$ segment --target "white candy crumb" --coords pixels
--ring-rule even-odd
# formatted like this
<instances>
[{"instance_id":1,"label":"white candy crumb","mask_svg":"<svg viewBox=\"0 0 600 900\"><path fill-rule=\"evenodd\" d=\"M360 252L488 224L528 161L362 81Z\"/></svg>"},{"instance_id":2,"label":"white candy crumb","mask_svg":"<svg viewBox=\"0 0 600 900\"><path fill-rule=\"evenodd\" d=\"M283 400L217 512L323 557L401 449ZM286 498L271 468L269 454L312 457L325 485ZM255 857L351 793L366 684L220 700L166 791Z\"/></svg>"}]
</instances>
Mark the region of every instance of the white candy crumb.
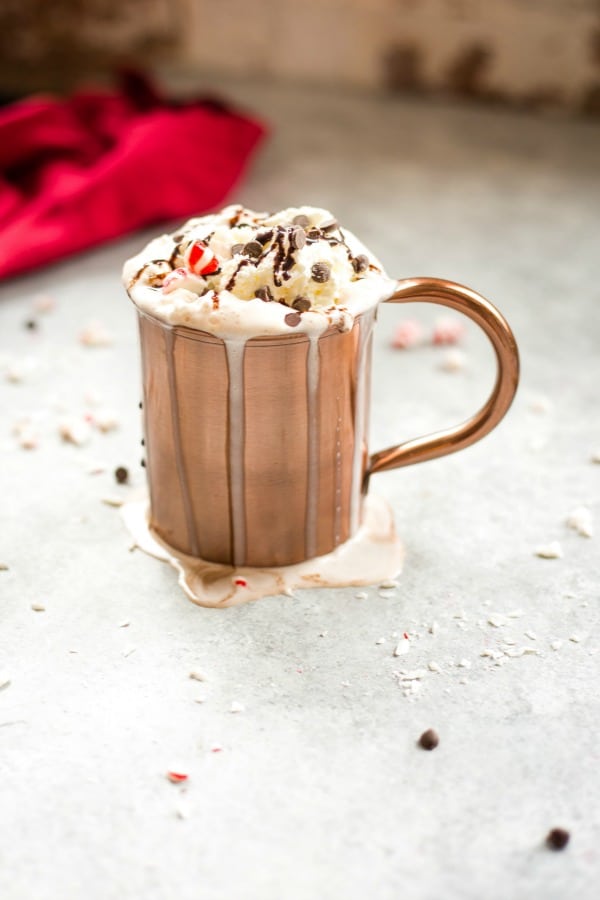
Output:
<instances>
[{"instance_id":1,"label":"white candy crumb","mask_svg":"<svg viewBox=\"0 0 600 900\"><path fill-rule=\"evenodd\" d=\"M366 592L358 592L354 595L355 599L362 600L367 599L368 595Z\"/></svg>"},{"instance_id":2,"label":"white candy crumb","mask_svg":"<svg viewBox=\"0 0 600 900\"><path fill-rule=\"evenodd\" d=\"M460 681L458 683L462 685L468 684L468 679L465 677L462 678L458 680Z\"/></svg>"},{"instance_id":3,"label":"white candy crumb","mask_svg":"<svg viewBox=\"0 0 600 900\"><path fill-rule=\"evenodd\" d=\"M494 614L487 619L488 623L494 627L498 628L503 626L507 624L507 620L505 616L498 614Z\"/></svg>"},{"instance_id":4,"label":"white candy crumb","mask_svg":"<svg viewBox=\"0 0 600 900\"><path fill-rule=\"evenodd\" d=\"M534 552L536 556L545 559L554 559L562 557L562 548L558 541L555 541L548 544L538 546Z\"/></svg>"},{"instance_id":5,"label":"white candy crumb","mask_svg":"<svg viewBox=\"0 0 600 900\"><path fill-rule=\"evenodd\" d=\"M470 669L472 664L469 660L465 659L462 659L457 663L458 667L463 668Z\"/></svg>"},{"instance_id":6,"label":"white candy crumb","mask_svg":"<svg viewBox=\"0 0 600 900\"><path fill-rule=\"evenodd\" d=\"M407 654L410 648L410 643L408 639L402 638L397 645L393 652L393 656L396 657Z\"/></svg>"},{"instance_id":7,"label":"white candy crumb","mask_svg":"<svg viewBox=\"0 0 600 900\"><path fill-rule=\"evenodd\" d=\"M15 384L23 382L34 370L38 364L33 357L28 356L21 359L8 362L5 368L5 376L8 381Z\"/></svg>"},{"instance_id":8,"label":"white candy crumb","mask_svg":"<svg viewBox=\"0 0 600 900\"><path fill-rule=\"evenodd\" d=\"M432 661L428 663L428 666L429 670L435 673L441 673L442 671L441 667L437 662L433 661Z\"/></svg>"},{"instance_id":9,"label":"white candy crumb","mask_svg":"<svg viewBox=\"0 0 600 900\"><path fill-rule=\"evenodd\" d=\"M376 645L380 645L385 643L385 638L382 637L378 639L375 642Z\"/></svg>"},{"instance_id":10,"label":"white candy crumb","mask_svg":"<svg viewBox=\"0 0 600 900\"><path fill-rule=\"evenodd\" d=\"M126 658L136 652L137 648L135 647L131 647L129 648L123 652L123 657Z\"/></svg>"},{"instance_id":11,"label":"white candy crumb","mask_svg":"<svg viewBox=\"0 0 600 900\"><path fill-rule=\"evenodd\" d=\"M129 620L125 620L121 622L120 622L117 627L122 628L124 628L129 627L130 623L130 621Z\"/></svg>"},{"instance_id":12,"label":"white candy crumb","mask_svg":"<svg viewBox=\"0 0 600 900\"><path fill-rule=\"evenodd\" d=\"M89 390L84 393L83 398L84 402L87 406L96 407L101 407L103 400L102 396L97 390Z\"/></svg>"},{"instance_id":13,"label":"white candy crumb","mask_svg":"<svg viewBox=\"0 0 600 900\"><path fill-rule=\"evenodd\" d=\"M113 337L103 324L97 321L92 321L82 330L79 336L79 340L84 346L97 347L110 345L113 341Z\"/></svg>"},{"instance_id":14,"label":"white candy crumb","mask_svg":"<svg viewBox=\"0 0 600 900\"><path fill-rule=\"evenodd\" d=\"M4 690L5 689L10 686L11 682L11 679L5 674L0 674L0 691Z\"/></svg>"},{"instance_id":15,"label":"white candy crumb","mask_svg":"<svg viewBox=\"0 0 600 900\"><path fill-rule=\"evenodd\" d=\"M102 503L108 506L118 508L124 505L124 499L116 497L110 497L102 497L101 500Z\"/></svg>"},{"instance_id":16,"label":"white candy crumb","mask_svg":"<svg viewBox=\"0 0 600 900\"><path fill-rule=\"evenodd\" d=\"M537 640L537 637L535 633L529 630L524 632L524 636L531 640Z\"/></svg>"},{"instance_id":17,"label":"white candy crumb","mask_svg":"<svg viewBox=\"0 0 600 900\"><path fill-rule=\"evenodd\" d=\"M0 571L9 571L9 566L5 563L0 563Z\"/></svg>"},{"instance_id":18,"label":"white candy crumb","mask_svg":"<svg viewBox=\"0 0 600 900\"><path fill-rule=\"evenodd\" d=\"M233 713L240 713L245 711L245 707L240 702L234 701L231 704L230 708L230 712Z\"/></svg>"},{"instance_id":19,"label":"white candy crumb","mask_svg":"<svg viewBox=\"0 0 600 900\"><path fill-rule=\"evenodd\" d=\"M379 588L386 590L391 590L396 588L400 585L398 581L392 579L388 579L380 583Z\"/></svg>"},{"instance_id":20,"label":"white candy crumb","mask_svg":"<svg viewBox=\"0 0 600 900\"><path fill-rule=\"evenodd\" d=\"M56 306L56 301L50 294L38 294L33 298L32 307L35 312L45 313L53 311Z\"/></svg>"},{"instance_id":21,"label":"white candy crumb","mask_svg":"<svg viewBox=\"0 0 600 900\"><path fill-rule=\"evenodd\" d=\"M501 659L503 655L502 651L495 650L491 649L486 649L480 653L480 656L490 658L493 660L497 660Z\"/></svg>"},{"instance_id":22,"label":"white candy crumb","mask_svg":"<svg viewBox=\"0 0 600 900\"><path fill-rule=\"evenodd\" d=\"M194 702L199 704L203 704L206 700L206 696L204 695L199 695L194 698Z\"/></svg>"},{"instance_id":23,"label":"white candy crumb","mask_svg":"<svg viewBox=\"0 0 600 900\"><path fill-rule=\"evenodd\" d=\"M580 643L583 639L584 638L580 635L578 634L574 634L569 637L569 641L573 642L574 643Z\"/></svg>"},{"instance_id":24,"label":"white candy crumb","mask_svg":"<svg viewBox=\"0 0 600 900\"><path fill-rule=\"evenodd\" d=\"M416 670L400 670L392 674L401 681L412 681L419 680L427 676L427 671L423 669L418 669Z\"/></svg>"},{"instance_id":25,"label":"white candy crumb","mask_svg":"<svg viewBox=\"0 0 600 900\"><path fill-rule=\"evenodd\" d=\"M19 430L19 445L24 449L30 450L38 447L39 443L39 439L38 435L34 429L30 427L24 427Z\"/></svg>"},{"instance_id":26,"label":"white candy crumb","mask_svg":"<svg viewBox=\"0 0 600 900\"><path fill-rule=\"evenodd\" d=\"M63 441L73 444L77 446L81 446L88 442L91 436L91 427L85 420L74 417L65 417L59 421L58 430Z\"/></svg>"},{"instance_id":27,"label":"white candy crumb","mask_svg":"<svg viewBox=\"0 0 600 900\"><path fill-rule=\"evenodd\" d=\"M206 675L202 671L198 670L192 670L189 674L190 679L202 682L206 681Z\"/></svg>"},{"instance_id":28,"label":"white candy crumb","mask_svg":"<svg viewBox=\"0 0 600 900\"><path fill-rule=\"evenodd\" d=\"M46 611L46 606L41 603L32 603L30 608L34 611L38 612L42 612Z\"/></svg>"},{"instance_id":29,"label":"white candy crumb","mask_svg":"<svg viewBox=\"0 0 600 900\"><path fill-rule=\"evenodd\" d=\"M466 360L465 354L461 351L457 349L447 350L440 363L440 368L444 371L450 373L458 372L465 368Z\"/></svg>"},{"instance_id":30,"label":"white candy crumb","mask_svg":"<svg viewBox=\"0 0 600 900\"><path fill-rule=\"evenodd\" d=\"M435 635L439 632L439 625L437 621L433 621L428 630L430 634Z\"/></svg>"},{"instance_id":31,"label":"white candy crumb","mask_svg":"<svg viewBox=\"0 0 600 900\"><path fill-rule=\"evenodd\" d=\"M535 648L531 647L521 647L519 648L514 648L508 649L504 651L504 655L510 658L516 658L521 657L525 655L538 655L539 651Z\"/></svg>"},{"instance_id":32,"label":"white candy crumb","mask_svg":"<svg viewBox=\"0 0 600 900\"><path fill-rule=\"evenodd\" d=\"M591 511L585 507L579 507L571 512L566 521L567 526L574 530L581 536L591 538L593 535L593 521Z\"/></svg>"},{"instance_id":33,"label":"white candy crumb","mask_svg":"<svg viewBox=\"0 0 600 900\"><path fill-rule=\"evenodd\" d=\"M92 420L97 429L103 433L107 433L118 428L120 424L120 420L115 411L107 408L106 408L95 411Z\"/></svg>"},{"instance_id":34,"label":"white candy crumb","mask_svg":"<svg viewBox=\"0 0 600 900\"><path fill-rule=\"evenodd\" d=\"M557 651L561 648L563 644L563 640L556 640L552 642L551 642L550 646L553 651Z\"/></svg>"},{"instance_id":35,"label":"white candy crumb","mask_svg":"<svg viewBox=\"0 0 600 900\"><path fill-rule=\"evenodd\" d=\"M519 618L523 616L525 612L521 609L515 609L515 610L508 612L507 615L510 618Z\"/></svg>"},{"instance_id":36,"label":"white candy crumb","mask_svg":"<svg viewBox=\"0 0 600 900\"><path fill-rule=\"evenodd\" d=\"M591 462L596 464L600 464L600 448L596 450L591 454Z\"/></svg>"}]
</instances>

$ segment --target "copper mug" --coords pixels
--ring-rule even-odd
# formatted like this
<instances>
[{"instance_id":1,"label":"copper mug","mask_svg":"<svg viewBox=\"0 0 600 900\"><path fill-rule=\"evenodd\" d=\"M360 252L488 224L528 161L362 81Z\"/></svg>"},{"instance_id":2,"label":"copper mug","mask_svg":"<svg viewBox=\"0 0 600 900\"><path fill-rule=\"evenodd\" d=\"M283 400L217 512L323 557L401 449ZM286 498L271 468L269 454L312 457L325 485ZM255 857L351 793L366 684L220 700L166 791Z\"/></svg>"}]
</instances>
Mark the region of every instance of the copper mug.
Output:
<instances>
[{"instance_id":1,"label":"copper mug","mask_svg":"<svg viewBox=\"0 0 600 900\"><path fill-rule=\"evenodd\" d=\"M398 281L396 292L384 302L403 303L414 301L442 304L467 315L483 329L494 347L498 374L488 401L470 420L450 429L403 443L368 456L367 443L373 312L360 315L349 333L330 329L316 339L300 334L252 338L243 344L226 342L199 330L166 324L138 310L142 355L146 461L150 498L150 526L159 537L178 552L218 563L259 567L285 566L326 554L352 536L360 525L362 504L371 474L434 458L465 448L490 432L508 411L518 385L519 359L513 332L498 310L475 291L445 280L423 278Z\"/></svg>"}]
</instances>

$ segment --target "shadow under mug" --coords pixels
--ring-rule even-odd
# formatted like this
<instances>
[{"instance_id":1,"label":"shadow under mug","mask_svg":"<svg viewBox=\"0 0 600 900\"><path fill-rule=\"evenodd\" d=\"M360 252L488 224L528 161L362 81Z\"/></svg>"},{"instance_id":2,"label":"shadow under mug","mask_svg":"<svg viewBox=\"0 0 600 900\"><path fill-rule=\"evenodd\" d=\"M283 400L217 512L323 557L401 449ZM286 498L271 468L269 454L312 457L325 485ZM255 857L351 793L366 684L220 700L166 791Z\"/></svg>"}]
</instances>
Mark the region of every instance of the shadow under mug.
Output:
<instances>
[{"instance_id":1,"label":"shadow under mug","mask_svg":"<svg viewBox=\"0 0 600 900\"><path fill-rule=\"evenodd\" d=\"M429 302L444 305L467 315L482 328L495 348L498 376L488 401L472 418L458 426L367 455L372 332L376 311L360 315L349 333L330 329L316 339L302 333L253 338L245 342L222 340L192 328L168 325L138 310L142 356L145 447L150 500L150 526L163 541L184 554L223 564L268 567L288 565L328 553L352 536L360 525L362 503L371 475L381 471L431 459L465 448L490 432L507 412L516 391L519 374L518 350L512 331L497 309L473 290L441 279L422 278L399 281L395 293L383 302Z\"/></svg>"}]
</instances>

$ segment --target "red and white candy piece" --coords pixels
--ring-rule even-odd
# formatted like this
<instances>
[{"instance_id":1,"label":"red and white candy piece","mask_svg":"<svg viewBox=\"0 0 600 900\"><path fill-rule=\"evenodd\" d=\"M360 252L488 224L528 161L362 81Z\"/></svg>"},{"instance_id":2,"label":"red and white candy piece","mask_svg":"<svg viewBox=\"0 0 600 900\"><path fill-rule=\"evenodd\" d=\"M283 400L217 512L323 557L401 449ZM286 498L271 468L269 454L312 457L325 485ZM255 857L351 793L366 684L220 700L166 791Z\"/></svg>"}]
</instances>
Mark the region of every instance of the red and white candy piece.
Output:
<instances>
[{"instance_id":1,"label":"red and white candy piece","mask_svg":"<svg viewBox=\"0 0 600 900\"><path fill-rule=\"evenodd\" d=\"M442 317L435 320L432 338L432 343L436 346L457 344L463 337L465 330L465 326L460 320L447 317Z\"/></svg>"},{"instance_id":2,"label":"red and white candy piece","mask_svg":"<svg viewBox=\"0 0 600 900\"><path fill-rule=\"evenodd\" d=\"M219 268L219 261L208 245L202 241L193 241L185 250L184 258L190 270L199 275L205 276L216 272Z\"/></svg>"},{"instance_id":3,"label":"red and white candy piece","mask_svg":"<svg viewBox=\"0 0 600 900\"><path fill-rule=\"evenodd\" d=\"M418 321L411 319L407 319L398 323L394 331L392 341L392 347L399 349L407 349L422 343L423 335L423 331L422 327Z\"/></svg>"},{"instance_id":4,"label":"red and white candy piece","mask_svg":"<svg viewBox=\"0 0 600 900\"><path fill-rule=\"evenodd\" d=\"M183 267L179 267L168 274L165 278L162 284L162 289L163 293L168 294L180 288L190 290L200 294L205 289L205 283L199 277Z\"/></svg>"}]
</instances>

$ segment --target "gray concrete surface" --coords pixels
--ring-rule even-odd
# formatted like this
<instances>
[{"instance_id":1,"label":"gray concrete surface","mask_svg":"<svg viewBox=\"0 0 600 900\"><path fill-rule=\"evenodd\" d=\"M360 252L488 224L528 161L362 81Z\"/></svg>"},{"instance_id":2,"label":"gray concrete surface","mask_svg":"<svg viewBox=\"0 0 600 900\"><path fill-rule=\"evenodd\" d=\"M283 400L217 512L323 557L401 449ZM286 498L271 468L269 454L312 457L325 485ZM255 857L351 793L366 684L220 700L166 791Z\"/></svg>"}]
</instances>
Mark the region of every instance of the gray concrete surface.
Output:
<instances>
[{"instance_id":1,"label":"gray concrete surface","mask_svg":"<svg viewBox=\"0 0 600 900\"><path fill-rule=\"evenodd\" d=\"M513 324L523 356L522 389L508 418L490 438L456 456L375 478L372 488L390 497L406 547L406 565L397 590L383 598L375 587L361 600L350 590L312 590L222 612L195 607L179 592L173 570L129 548L118 513L100 499L129 491L113 484L113 466L128 465L141 485L135 319L119 285L120 262L146 239L142 234L2 286L0 293L2 366L28 355L38 364L20 384L0 379L2 434L0 563L0 668L11 683L0 692L0 896L5 900L189 900L358 900L365 897L428 900L597 898L600 861L598 542L565 529L565 517L582 503L599 513L600 467L589 460L600 447L598 237L600 130L586 123L528 119L517 115L234 84L228 92L270 118L274 134L236 196L248 204L269 209L304 201L329 206L380 254L391 273L440 275L470 284L495 301ZM492 382L492 356L484 338L468 330L465 371L449 375L438 367L443 353L430 347L404 354L388 347L393 325L408 309L382 309L377 338L372 430L372 448L457 421L482 401ZM85 391L98 391L121 418L121 429L78 448L61 443L56 432L59 409L82 412ZM117 335L110 347L82 348L76 335L94 317ZM22 414L35 415L41 445L21 450L11 428ZM41 316L36 332L25 329L33 296L43 290L56 298L57 311ZM561 854L543 848L545 833L556 824L572 830L571 845ZM431 754L417 748L416 739L427 726L438 729L441 745ZM538 559L534 548L555 539L562 543L562 559ZM414 631L408 656L393 658L394 634ZM164 773L177 764L190 773L186 787L169 784ZM397 674L425 669L416 693ZM415 306L414 315L429 324L435 311ZM207 674L202 684L187 677L197 667ZM94 459L107 469L93 476L87 470ZM525 647L535 647L537 655L507 655ZM231 715L231 701L242 702L246 711Z\"/></svg>"}]
</instances>

